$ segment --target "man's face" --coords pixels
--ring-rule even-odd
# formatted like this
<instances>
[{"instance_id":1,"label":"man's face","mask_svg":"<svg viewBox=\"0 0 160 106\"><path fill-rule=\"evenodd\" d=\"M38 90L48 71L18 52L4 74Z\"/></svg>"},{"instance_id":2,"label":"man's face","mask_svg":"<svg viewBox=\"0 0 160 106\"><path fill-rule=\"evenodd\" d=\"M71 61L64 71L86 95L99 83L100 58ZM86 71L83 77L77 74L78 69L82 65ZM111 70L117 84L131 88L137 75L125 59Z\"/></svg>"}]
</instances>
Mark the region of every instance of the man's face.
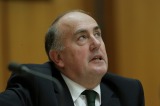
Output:
<instances>
[{"instance_id":1,"label":"man's face","mask_svg":"<svg viewBox=\"0 0 160 106\"><path fill-rule=\"evenodd\" d=\"M59 29L63 32L62 39L64 47L64 48L60 53L60 57L62 60L63 65L61 65L62 70L63 69L62 73L63 73L67 76L73 80L76 78L87 78L101 77L107 72L108 64L107 56L104 43L101 36L101 31L95 20L91 17L85 14L78 12L73 12L66 15L60 20L59 25Z\"/></svg>"}]
</instances>

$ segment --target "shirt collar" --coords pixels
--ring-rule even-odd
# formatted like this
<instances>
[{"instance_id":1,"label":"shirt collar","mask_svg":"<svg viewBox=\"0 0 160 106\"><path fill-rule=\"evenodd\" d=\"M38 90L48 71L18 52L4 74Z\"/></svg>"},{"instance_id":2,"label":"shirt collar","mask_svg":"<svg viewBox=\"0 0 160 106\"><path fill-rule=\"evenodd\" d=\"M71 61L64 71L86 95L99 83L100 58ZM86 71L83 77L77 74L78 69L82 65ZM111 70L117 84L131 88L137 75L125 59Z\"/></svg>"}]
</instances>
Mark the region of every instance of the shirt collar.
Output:
<instances>
[{"instance_id":1,"label":"shirt collar","mask_svg":"<svg viewBox=\"0 0 160 106\"><path fill-rule=\"evenodd\" d=\"M82 86L76 83L67 77L65 75L61 74L67 85L71 94L73 101L75 102L84 90L85 90L87 89ZM100 103L101 105L101 96L100 85L96 86L93 90L97 92L98 94L98 100Z\"/></svg>"}]
</instances>

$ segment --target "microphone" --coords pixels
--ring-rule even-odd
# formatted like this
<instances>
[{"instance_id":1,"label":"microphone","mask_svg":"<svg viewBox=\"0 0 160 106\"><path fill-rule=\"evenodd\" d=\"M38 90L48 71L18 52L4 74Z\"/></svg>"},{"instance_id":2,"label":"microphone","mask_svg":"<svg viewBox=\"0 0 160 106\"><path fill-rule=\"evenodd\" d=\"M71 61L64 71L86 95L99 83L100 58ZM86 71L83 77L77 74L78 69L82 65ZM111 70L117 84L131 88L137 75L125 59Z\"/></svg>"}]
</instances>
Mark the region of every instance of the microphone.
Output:
<instances>
[{"instance_id":1,"label":"microphone","mask_svg":"<svg viewBox=\"0 0 160 106\"><path fill-rule=\"evenodd\" d=\"M13 62L8 65L8 69L13 72L15 72L19 74L29 74L40 77L41 78L42 78L52 81L57 88L59 89L60 97L61 101L58 102L60 102L60 106L64 106L63 97L64 99L64 92L62 87L59 81L55 78L51 76L47 75L44 74L36 71L34 71L30 69L26 66L21 64L18 64Z\"/></svg>"}]
</instances>

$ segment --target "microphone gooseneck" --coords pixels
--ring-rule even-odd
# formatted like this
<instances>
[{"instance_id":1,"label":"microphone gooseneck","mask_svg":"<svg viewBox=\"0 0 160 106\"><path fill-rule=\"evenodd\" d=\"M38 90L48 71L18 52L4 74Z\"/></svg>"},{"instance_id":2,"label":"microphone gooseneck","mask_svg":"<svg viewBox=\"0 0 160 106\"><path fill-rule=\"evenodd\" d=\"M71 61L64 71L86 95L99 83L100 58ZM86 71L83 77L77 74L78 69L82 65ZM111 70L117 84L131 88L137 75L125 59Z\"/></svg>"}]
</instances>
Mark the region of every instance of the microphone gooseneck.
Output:
<instances>
[{"instance_id":1,"label":"microphone gooseneck","mask_svg":"<svg viewBox=\"0 0 160 106\"><path fill-rule=\"evenodd\" d=\"M60 106L64 106L63 101L64 96L64 92L62 87L59 81L55 78L51 76L47 75L44 74L30 69L26 66L21 64L18 64L13 62L8 65L8 69L13 72L15 72L19 74L26 74L24 73L29 74L40 77L41 78L49 80L53 82L55 86L59 89L60 97L59 99L61 99L60 104L59 102Z\"/></svg>"}]
</instances>

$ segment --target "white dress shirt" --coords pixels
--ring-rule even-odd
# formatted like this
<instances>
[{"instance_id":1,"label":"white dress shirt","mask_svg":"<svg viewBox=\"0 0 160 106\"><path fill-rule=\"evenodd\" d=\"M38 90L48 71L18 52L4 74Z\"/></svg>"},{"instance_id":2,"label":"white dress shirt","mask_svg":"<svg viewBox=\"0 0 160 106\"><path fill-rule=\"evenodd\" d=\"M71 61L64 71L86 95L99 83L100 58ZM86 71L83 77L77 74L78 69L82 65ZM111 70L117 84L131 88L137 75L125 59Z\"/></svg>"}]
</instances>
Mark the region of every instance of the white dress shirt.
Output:
<instances>
[{"instance_id":1,"label":"white dress shirt","mask_svg":"<svg viewBox=\"0 0 160 106\"><path fill-rule=\"evenodd\" d=\"M74 102L74 106L87 106L87 103L85 95L81 95L81 93L85 90L87 89L82 86L69 79L69 78L62 74L61 74L67 85L71 94L73 102ZM100 85L99 85L98 86L97 85L94 89L92 89L98 93L98 97L97 95L95 102L95 106L100 106L101 104L101 96Z\"/></svg>"}]
</instances>

